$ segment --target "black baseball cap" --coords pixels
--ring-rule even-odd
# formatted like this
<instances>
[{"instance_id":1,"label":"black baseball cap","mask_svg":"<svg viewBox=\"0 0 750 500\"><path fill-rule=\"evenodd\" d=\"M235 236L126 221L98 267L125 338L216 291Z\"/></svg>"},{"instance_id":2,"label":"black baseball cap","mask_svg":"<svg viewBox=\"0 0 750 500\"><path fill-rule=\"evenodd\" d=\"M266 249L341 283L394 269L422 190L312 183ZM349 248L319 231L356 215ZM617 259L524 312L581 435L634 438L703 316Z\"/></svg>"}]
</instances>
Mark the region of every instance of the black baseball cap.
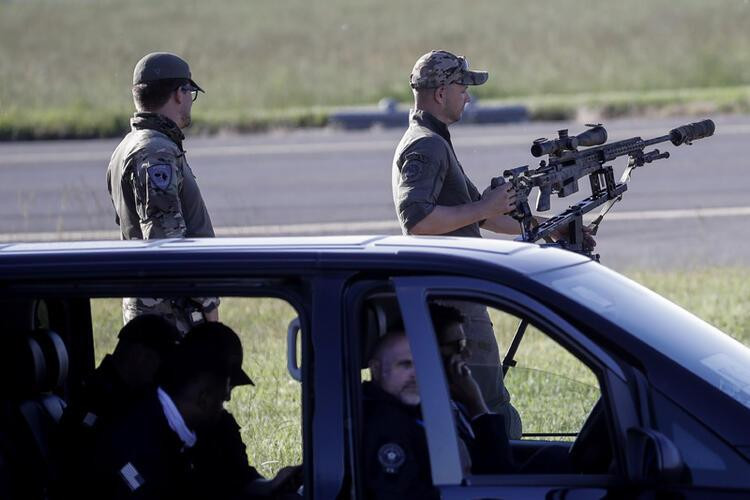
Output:
<instances>
[{"instance_id":1,"label":"black baseball cap","mask_svg":"<svg viewBox=\"0 0 750 500\"><path fill-rule=\"evenodd\" d=\"M135 66L133 76L133 85L142 84L167 79L187 79L195 89L204 92L202 88L192 79L191 72L188 63L183 59L173 53L165 52L153 52L143 57Z\"/></svg>"},{"instance_id":2,"label":"black baseball cap","mask_svg":"<svg viewBox=\"0 0 750 500\"><path fill-rule=\"evenodd\" d=\"M177 345L181 339L181 335L179 331L173 323L160 316L152 314L143 314L136 317L123 326L118 335L119 342L123 343L140 344L155 350L162 357L167 356Z\"/></svg>"},{"instance_id":3,"label":"black baseball cap","mask_svg":"<svg viewBox=\"0 0 750 500\"><path fill-rule=\"evenodd\" d=\"M189 365L197 370L203 369L222 376L229 376L232 387L244 385L254 385L254 383L242 368L243 352L241 341L237 334L228 326L219 322L205 322L193 328L186 334L181 343L182 357L182 362Z\"/></svg>"}]
</instances>

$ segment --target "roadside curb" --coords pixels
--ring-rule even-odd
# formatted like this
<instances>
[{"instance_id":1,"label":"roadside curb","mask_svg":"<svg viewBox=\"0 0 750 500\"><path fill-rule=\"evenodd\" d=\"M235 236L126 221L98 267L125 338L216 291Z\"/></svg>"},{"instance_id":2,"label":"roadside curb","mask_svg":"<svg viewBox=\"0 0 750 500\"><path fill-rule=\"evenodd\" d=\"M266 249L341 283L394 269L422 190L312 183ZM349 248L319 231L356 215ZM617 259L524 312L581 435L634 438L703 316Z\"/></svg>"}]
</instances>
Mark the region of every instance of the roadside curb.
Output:
<instances>
[{"instance_id":1,"label":"roadside curb","mask_svg":"<svg viewBox=\"0 0 750 500\"><path fill-rule=\"evenodd\" d=\"M328 125L335 128L347 130L359 130L374 127L381 127L385 128L400 127L405 128L408 124L409 111L399 105L395 100L382 99L377 108L369 107L350 108L333 113L329 116ZM480 106L472 102L465 109L459 124L486 124L515 123L528 121L530 116L528 108L522 105L488 106Z\"/></svg>"}]
</instances>

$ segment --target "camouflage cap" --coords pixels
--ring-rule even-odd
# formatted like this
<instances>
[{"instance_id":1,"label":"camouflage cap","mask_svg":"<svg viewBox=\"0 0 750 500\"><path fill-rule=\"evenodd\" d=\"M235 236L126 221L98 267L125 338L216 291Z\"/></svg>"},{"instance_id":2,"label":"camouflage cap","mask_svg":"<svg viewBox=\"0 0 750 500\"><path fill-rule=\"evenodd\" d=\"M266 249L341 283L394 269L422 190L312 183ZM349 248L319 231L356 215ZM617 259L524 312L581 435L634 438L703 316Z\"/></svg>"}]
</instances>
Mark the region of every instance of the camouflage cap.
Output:
<instances>
[{"instance_id":1,"label":"camouflage cap","mask_svg":"<svg viewBox=\"0 0 750 500\"><path fill-rule=\"evenodd\" d=\"M156 52L145 55L135 66L133 76L133 85L141 84L166 79L176 79L183 78L189 80L196 90L203 91L192 79L190 69L188 63L177 55L166 52Z\"/></svg>"},{"instance_id":2,"label":"camouflage cap","mask_svg":"<svg viewBox=\"0 0 750 500\"><path fill-rule=\"evenodd\" d=\"M482 85L488 80L488 73L484 71L469 71L468 62L463 56L457 56L449 52L441 50L436 50L423 55L417 60L410 77L410 84L413 89L435 88L454 83L465 85Z\"/></svg>"}]
</instances>

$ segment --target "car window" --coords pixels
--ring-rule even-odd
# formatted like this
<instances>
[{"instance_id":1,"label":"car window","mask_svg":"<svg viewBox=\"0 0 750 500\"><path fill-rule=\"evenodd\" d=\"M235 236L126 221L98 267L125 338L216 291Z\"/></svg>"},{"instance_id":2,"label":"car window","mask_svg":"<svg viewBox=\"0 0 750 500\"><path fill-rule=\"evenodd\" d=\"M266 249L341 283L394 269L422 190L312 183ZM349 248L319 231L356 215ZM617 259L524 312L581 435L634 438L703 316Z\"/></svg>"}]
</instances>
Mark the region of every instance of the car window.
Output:
<instances>
[{"instance_id":1,"label":"car window","mask_svg":"<svg viewBox=\"0 0 750 500\"><path fill-rule=\"evenodd\" d=\"M399 331L406 331L412 351L425 343L433 343L437 364L446 380L451 419L447 426L439 423L441 430L456 435L459 465L465 476L495 476L507 474L566 474L571 473L608 474L613 455L600 400L601 391L597 377L590 367L572 354L542 327L528 321L514 357L515 364L504 377L502 363L524 316L486 300L479 301L456 294L448 295L428 293L421 296L433 324L428 336L423 323L403 320L400 309L384 301L376 302L375 312L366 310L361 313L367 317L362 343L372 345L374 336L383 339ZM396 379L397 384L388 389L366 370L360 373L367 385L379 386L379 391L363 390L362 463L366 492L393 486L391 493L404 494L399 478L416 485L437 471L453 465L443 460L447 452L432 453L432 448L450 450L448 434L439 434L436 444L426 437L427 399L440 383L438 377L415 377L420 397L410 402L408 378ZM451 349L459 353L471 353L466 364L491 415L485 418L471 413L470 402L455 394L456 381L448 367ZM465 344L442 332L433 309L435 305L455 309L464 318ZM596 427L583 444L591 449L571 455L571 446L596 407L600 409ZM383 446L392 451L392 462L377 453ZM402 314L417 312L416 304L403 302L400 307L410 307ZM366 358L378 350L364 349ZM423 494L422 490L412 489L409 494ZM417 324L420 331L411 331Z\"/></svg>"},{"instance_id":2,"label":"car window","mask_svg":"<svg viewBox=\"0 0 750 500\"><path fill-rule=\"evenodd\" d=\"M631 334L749 408L750 402L750 349L722 332L659 295L628 279L601 266L591 264L542 273L535 277L584 307L611 321Z\"/></svg>"},{"instance_id":3,"label":"car window","mask_svg":"<svg viewBox=\"0 0 750 500\"><path fill-rule=\"evenodd\" d=\"M524 318L490 305L447 297L432 296L433 302L457 307L465 317L464 329L467 339L468 363L490 409L504 415L506 420L514 421L508 428L510 439L573 441L599 398L600 392L596 376L589 368L538 327L525 321L516 340L517 346L511 360L508 354ZM504 376L502 364L504 360L511 364Z\"/></svg>"},{"instance_id":4,"label":"car window","mask_svg":"<svg viewBox=\"0 0 750 500\"><path fill-rule=\"evenodd\" d=\"M508 367L504 380L513 402L521 415L524 439L555 439L573 441L600 395L599 385L595 375L588 367L538 328L528 324L513 358L515 365ZM501 361L506 357L522 318L493 307L488 307Z\"/></svg>"},{"instance_id":5,"label":"car window","mask_svg":"<svg viewBox=\"0 0 750 500\"><path fill-rule=\"evenodd\" d=\"M685 464L689 468L692 483L700 486L737 487L747 487L750 483L750 465L730 447L721 441L711 432L658 391L653 391L652 397L658 429L668 437L680 451Z\"/></svg>"},{"instance_id":6,"label":"car window","mask_svg":"<svg viewBox=\"0 0 750 500\"><path fill-rule=\"evenodd\" d=\"M287 370L287 326L297 315L294 308L285 301L273 298L253 298L227 297L221 299L220 320L235 330L241 338L244 351L243 368L256 385L233 388L230 401L224 404L240 425L242 438L245 444L249 463L266 477L273 477L281 467L302 463L301 420L301 385L291 377ZM122 326L122 300L118 298L105 299L92 299L91 310L96 362L97 366L106 354L111 353L117 343L117 333Z\"/></svg>"}]
</instances>

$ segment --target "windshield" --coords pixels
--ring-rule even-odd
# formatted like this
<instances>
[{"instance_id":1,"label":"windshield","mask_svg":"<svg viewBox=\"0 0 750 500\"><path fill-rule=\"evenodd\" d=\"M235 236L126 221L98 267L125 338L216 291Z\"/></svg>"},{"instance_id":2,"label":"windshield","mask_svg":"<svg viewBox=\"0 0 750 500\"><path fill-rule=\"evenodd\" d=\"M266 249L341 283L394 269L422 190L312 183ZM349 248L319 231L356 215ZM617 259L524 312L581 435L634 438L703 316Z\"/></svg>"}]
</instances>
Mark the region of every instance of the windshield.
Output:
<instances>
[{"instance_id":1,"label":"windshield","mask_svg":"<svg viewBox=\"0 0 750 500\"><path fill-rule=\"evenodd\" d=\"M534 279L552 287L559 292L616 324L650 346L750 408L750 349L724 333L652 291L600 265L591 263L538 274Z\"/></svg>"}]
</instances>

